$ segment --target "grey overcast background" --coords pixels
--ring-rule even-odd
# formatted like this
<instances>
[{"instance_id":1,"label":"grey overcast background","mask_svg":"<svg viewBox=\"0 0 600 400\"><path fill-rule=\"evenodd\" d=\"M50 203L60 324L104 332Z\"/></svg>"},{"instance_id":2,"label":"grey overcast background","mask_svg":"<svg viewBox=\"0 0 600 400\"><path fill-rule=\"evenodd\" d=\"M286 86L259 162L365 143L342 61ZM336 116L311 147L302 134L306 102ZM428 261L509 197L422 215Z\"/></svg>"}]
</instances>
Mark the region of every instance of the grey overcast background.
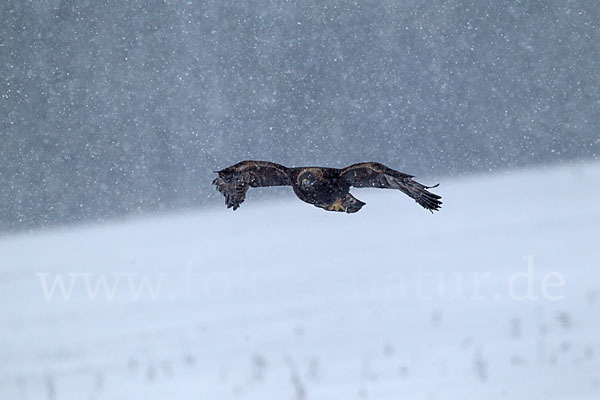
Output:
<instances>
[{"instance_id":1,"label":"grey overcast background","mask_svg":"<svg viewBox=\"0 0 600 400\"><path fill-rule=\"evenodd\" d=\"M246 158L271 160L288 165L323 165L339 167L356 161L376 160L418 176L439 176L599 157L600 141L600 6L596 0L503 1L499 0L456 1L266 1L224 0L202 1L38 1L4 0L0 6L0 231L24 230L48 225L104 219L126 214L223 203L210 184L214 170Z\"/></svg>"}]
</instances>

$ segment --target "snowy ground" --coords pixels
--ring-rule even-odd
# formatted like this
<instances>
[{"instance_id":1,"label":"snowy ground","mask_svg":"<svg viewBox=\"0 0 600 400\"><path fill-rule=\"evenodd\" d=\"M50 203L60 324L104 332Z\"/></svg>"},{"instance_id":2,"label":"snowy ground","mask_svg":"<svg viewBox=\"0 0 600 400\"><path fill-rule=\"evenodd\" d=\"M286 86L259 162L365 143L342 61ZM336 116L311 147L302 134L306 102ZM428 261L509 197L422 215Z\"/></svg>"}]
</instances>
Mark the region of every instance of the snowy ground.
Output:
<instances>
[{"instance_id":1,"label":"snowy ground","mask_svg":"<svg viewBox=\"0 0 600 400\"><path fill-rule=\"evenodd\" d=\"M224 208L82 228L0 238L0 399L361 399L600 399L600 163L457 179L443 179L438 192L444 196L444 208L433 216L397 191L356 190L357 196L368 204L355 215L328 213L292 198L261 202L257 189L236 213ZM52 284L63 278L64 292Z\"/></svg>"}]
</instances>

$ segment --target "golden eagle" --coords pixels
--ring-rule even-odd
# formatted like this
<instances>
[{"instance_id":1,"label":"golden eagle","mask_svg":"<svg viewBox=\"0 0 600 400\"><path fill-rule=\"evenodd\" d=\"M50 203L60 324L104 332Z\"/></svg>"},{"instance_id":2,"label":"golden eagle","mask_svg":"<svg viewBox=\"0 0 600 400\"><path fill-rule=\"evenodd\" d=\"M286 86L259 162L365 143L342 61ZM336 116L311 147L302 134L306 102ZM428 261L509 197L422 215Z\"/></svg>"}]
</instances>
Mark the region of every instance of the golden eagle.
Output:
<instances>
[{"instance_id":1,"label":"golden eagle","mask_svg":"<svg viewBox=\"0 0 600 400\"><path fill-rule=\"evenodd\" d=\"M353 213L359 211L365 203L352 196L349 192L351 187L365 187L398 189L412 198L424 208L433 212L441 207L441 197L426 190L437 186L425 186L413 180L413 176L402 173L375 162L366 162L354 164L342 169L317 167L300 167L288 168L282 165L270 162L247 160L217 171L218 175L212 183L216 186L218 191L224 195L227 207L236 210L244 200L249 187L291 186L298 198L305 202L326 210Z\"/></svg>"}]
</instances>

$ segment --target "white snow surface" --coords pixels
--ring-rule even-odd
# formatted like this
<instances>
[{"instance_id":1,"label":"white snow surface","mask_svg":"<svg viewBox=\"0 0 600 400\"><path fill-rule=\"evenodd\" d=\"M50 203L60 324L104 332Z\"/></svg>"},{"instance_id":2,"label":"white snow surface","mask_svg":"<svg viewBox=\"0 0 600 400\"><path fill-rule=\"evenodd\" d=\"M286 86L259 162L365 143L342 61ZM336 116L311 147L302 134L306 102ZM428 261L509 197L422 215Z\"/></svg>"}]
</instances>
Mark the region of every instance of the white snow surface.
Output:
<instances>
[{"instance_id":1,"label":"white snow surface","mask_svg":"<svg viewBox=\"0 0 600 400\"><path fill-rule=\"evenodd\" d=\"M261 202L261 190L254 189L240 209L234 212L221 205L211 209L104 224L0 237L0 399L11 399L467 399L600 399L600 163L590 163L457 178L444 178L436 192L444 197L441 212L430 214L400 192L362 189L352 192L368 204L356 215L327 212L298 201L290 190L290 196ZM65 282L66 297L57 286L51 296L48 292L57 277ZM106 279L108 291L92 292L100 280Z\"/></svg>"}]
</instances>

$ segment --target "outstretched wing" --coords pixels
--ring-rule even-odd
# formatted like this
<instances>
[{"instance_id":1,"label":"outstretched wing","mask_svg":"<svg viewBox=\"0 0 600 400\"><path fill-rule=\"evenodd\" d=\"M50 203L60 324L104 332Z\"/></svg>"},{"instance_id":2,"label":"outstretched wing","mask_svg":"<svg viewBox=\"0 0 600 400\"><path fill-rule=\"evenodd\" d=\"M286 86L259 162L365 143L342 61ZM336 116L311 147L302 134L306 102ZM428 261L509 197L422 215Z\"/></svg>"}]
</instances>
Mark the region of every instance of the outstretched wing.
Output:
<instances>
[{"instance_id":1,"label":"outstretched wing","mask_svg":"<svg viewBox=\"0 0 600 400\"><path fill-rule=\"evenodd\" d=\"M286 167L275 163L262 161L255 161L250 160L240 162L224 169L217 171L218 175L212 182L216 186L218 191L224 195L227 207L236 210L245 199L246 193L249 187L256 187L279 186L291 185L291 182L286 172Z\"/></svg>"},{"instance_id":2,"label":"outstretched wing","mask_svg":"<svg viewBox=\"0 0 600 400\"><path fill-rule=\"evenodd\" d=\"M364 162L349 166L341 170L340 174L351 186L358 187L388 188L400 190L412 198L423 207L431 211L438 210L442 206L441 197L427 190L438 186L427 187L413 180L413 176L396 171L382 164L374 162Z\"/></svg>"}]
</instances>

